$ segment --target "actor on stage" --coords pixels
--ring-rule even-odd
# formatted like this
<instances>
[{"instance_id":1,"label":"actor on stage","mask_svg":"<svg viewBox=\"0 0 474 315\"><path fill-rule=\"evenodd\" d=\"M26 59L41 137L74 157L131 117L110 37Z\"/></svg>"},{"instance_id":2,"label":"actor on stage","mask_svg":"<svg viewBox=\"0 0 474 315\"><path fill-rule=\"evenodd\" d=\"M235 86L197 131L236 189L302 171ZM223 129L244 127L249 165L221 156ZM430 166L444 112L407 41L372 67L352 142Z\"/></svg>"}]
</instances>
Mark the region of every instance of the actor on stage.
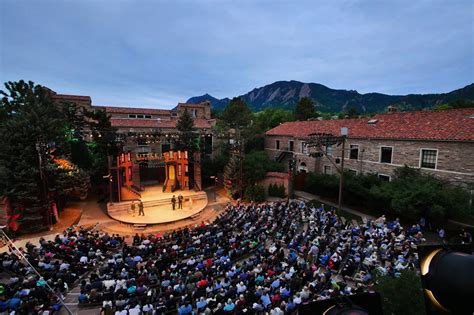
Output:
<instances>
[{"instance_id":1,"label":"actor on stage","mask_svg":"<svg viewBox=\"0 0 474 315\"><path fill-rule=\"evenodd\" d=\"M184 197L180 194L178 197L178 209L182 209L183 203L183 201Z\"/></svg>"},{"instance_id":2,"label":"actor on stage","mask_svg":"<svg viewBox=\"0 0 474 315\"><path fill-rule=\"evenodd\" d=\"M172 205L172 209L174 212L176 205L176 199L174 194L171 200Z\"/></svg>"},{"instance_id":3,"label":"actor on stage","mask_svg":"<svg viewBox=\"0 0 474 315\"><path fill-rule=\"evenodd\" d=\"M135 215L135 210L136 206L135 205L135 201L132 201L131 208L131 213L134 218Z\"/></svg>"},{"instance_id":4,"label":"actor on stage","mask_svg":"<svg viewBox=\"0 0 474 315\"><path fill-rule=\"evenodd\" d=\"M144 206L142 201L140 200L138 207L139 207L139 214L137 215L141 216L139 215L145 216L144 211Z\"/></svg>"}]
</instances>

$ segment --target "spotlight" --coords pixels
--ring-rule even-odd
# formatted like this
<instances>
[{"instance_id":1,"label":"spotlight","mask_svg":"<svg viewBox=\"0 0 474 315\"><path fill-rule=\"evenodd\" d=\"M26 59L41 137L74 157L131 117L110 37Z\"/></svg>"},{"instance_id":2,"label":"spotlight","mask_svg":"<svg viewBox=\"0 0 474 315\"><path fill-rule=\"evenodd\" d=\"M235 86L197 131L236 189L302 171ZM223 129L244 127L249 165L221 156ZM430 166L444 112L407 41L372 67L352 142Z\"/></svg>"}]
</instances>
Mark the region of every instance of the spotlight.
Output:
<instances>
[{"instance_id":1,"label":"spotlight","mask_svg":"<svg viewBox=\"0 0 474 315\"><path fill-rule=\"evenodd\" d=\"M455 314L472 314L474 311L474 257L468 245L463 245L422 245L418 247L422 283L425 299L427 314L438 314L448 312Z\"/></svg>"}]
</instances>

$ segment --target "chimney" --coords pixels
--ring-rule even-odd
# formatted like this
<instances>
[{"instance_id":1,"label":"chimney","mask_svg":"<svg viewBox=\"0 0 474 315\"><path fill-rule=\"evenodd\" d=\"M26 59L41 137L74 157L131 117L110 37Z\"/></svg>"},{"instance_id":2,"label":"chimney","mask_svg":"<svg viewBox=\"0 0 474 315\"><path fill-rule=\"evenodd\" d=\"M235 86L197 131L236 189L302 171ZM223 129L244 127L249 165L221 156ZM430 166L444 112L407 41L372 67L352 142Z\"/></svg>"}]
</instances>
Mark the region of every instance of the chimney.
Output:
<instances>
[{"instance_id":1,"label":"chimney","mask_svg":"<svg viewBox=\"0 0 474 315\"><path fill-rule=\"evenodd\" d=\"M397 110L396 106L392 105L390 105L389 107L388 105L387 112L389 113L393 113L397 112Z\"/></svg>"}]
</instances>

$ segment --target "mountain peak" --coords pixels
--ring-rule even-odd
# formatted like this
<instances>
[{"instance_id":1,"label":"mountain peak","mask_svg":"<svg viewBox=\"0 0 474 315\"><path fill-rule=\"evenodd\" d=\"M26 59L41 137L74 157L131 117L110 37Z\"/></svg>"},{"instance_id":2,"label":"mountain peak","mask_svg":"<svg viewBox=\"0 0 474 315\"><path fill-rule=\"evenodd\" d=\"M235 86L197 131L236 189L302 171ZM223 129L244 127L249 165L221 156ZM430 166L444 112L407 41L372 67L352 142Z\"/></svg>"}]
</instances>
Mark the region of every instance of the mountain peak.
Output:
<instances>
[{"instance_id":1,"label":"mountain peak","mask_svg":"<svg viewBox=\"0 0 474 315\"><path fill-rule=\"evenodd\" d=\"M418 110L431 107L459 99L474 100L474 83L449 93L437 94L432 94L388 95L376 92L372 93L360 94L357 90L351 89L347 90L337 89L332 89L322 84L316 83L307 83L294 80L288 81L277 81L267 85L253 89L249 92L240 96L250 107L254 111L259 111L269 108L283 108L292 110L302 97L308 97L312 99L317 110L324 112L342 112L354 107L361 113L368 112L382 112L390 105L396 105L401 110ZM214 109L221 110L225 108L230 101L230 98L218 99L206 93L205 95L193 97L188 100L189 103L197 103L208 100Z\"/></svg>"},{"instance_id":2,"label":"mountain peak","mask_svg":"<svg viewBox=\"0 0 474 315\"><path fill-rule=\"evenodd\" d=\"M216 98L211 95L207 93L200 96L191 97L191 98L186 101L186 103L188 103L197 104L205 101L209 101L211 103L211 107L217 109L224 108L228 105L229 99L225 98L221 100Z\"/></svg>"}]
</instances>

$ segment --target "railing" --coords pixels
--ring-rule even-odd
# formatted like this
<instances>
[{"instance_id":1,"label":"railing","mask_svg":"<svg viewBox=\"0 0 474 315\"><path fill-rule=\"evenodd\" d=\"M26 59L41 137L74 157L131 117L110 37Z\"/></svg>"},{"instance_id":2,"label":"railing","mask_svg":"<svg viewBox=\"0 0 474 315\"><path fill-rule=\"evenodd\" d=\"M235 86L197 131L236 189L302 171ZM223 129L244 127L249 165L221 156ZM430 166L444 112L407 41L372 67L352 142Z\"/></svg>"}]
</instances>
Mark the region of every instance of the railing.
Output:
<instances>
[{"instance_id":1,"label":"railing","mask_svg":"<svg viewBox=\"0 0 474 315\"><path fill-rule=\"evenodd\" d=\"M292 154L292 150L291 152L288 147L281 149L279 153L275 158L276 163L277 162L281 162L287 155Z\"/></svg>"},{"instance_id":2,"label":"railing","mask_svg":"<svg viewBox=\"0 0 474 315\"><path fill-rule=\"evenodd\" d=\"M108 203L107 206L108 214L112 216L115 215L128 212L131 208L132 201L136 203L141 199L136 199L134 200L121 202L119 203ZM144 208L149 208L166 205L171 205L171 197L169 198L160 199L154 200L142 201ZM193 195L184 197L184 201L189 201L190 198L194 201L207 199L207 194L204 192Z\"/></svg>"}]
</instances>

